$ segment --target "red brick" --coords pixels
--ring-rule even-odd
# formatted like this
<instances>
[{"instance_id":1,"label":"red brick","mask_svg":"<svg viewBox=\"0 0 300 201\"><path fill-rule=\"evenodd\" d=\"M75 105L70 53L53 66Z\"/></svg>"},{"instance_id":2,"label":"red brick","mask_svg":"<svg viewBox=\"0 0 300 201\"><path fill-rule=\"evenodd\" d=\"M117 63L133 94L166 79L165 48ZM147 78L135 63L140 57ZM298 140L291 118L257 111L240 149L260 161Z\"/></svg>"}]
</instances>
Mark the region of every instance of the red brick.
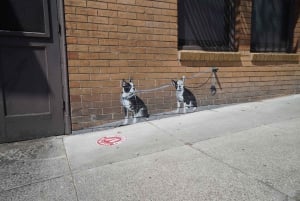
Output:
<instances>
[{"instance_id":1,"label":"red brick","mask_svg":"<svg viewBox=\"0 0 300 201\"><path fill-rule=\"evenodd\" d=\"M86 5L86 0L65 0L64 2L65 6L72 6L85 7Z\"/></svg>"},{"instance_id":2,"label":"red brick","mask_svg":"<svg viewBox=\"0 0 300 201\"><path fill-rule=\"evenodd\" d=\"M106 24L108 24L108 17L104 17L94 16L88 16L88 22L91 23Z\"/></svg>"},{"instance_id":3,"label":"red brick","mask_svg":"<svg viewBox=\"0 0 300 201\"><path fill-rule=\"evenodd\" d=\"M108 5L107 3L94 1L90 1L88 0L87 3L87 7L90 8L103 9L107 9Z\"/></svg>"}]
</instances>

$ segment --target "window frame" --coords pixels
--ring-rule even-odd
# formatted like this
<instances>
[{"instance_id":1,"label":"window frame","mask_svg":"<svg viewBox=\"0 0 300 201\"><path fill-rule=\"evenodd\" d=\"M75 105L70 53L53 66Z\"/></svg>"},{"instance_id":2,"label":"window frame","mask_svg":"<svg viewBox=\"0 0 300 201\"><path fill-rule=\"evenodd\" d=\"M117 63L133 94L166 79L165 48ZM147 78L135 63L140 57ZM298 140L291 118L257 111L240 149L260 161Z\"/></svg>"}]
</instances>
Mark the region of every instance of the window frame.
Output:
<instances>
[{"instance_id":1,"label":"window frame","mask_svg":"<svg viewBox=\"0 0 300 201\"><path fill-rule=\"evenodd\" d=\"M229 16L224 16L224 23L225 21L227 27L226 28L227 35L222 35L227 39L223 41L219 40L220 41L207 40L199 39L198 41L194 41L194 44L186 44L186 41L182 41L181 38L180 34L185 27L179 26L183 23L184 25L184 19L180 19L180 13L185 12L180 7L182 1L189 1L187 0L178 0L178 49L181 50L203 50L219 52L236 52L238 49L235 36L236 32L236 27L237 8L237 4L236 0L229 0L226 6L226 12L228 9L228 13L223 12ZM216 44L216 43L221 42L220 45ZM225 0L224 4L226 4L226 0ZM199 0L197 2L201 3ZM213 0L216 1L218 0Z\"/></svg>"},{"instance_id":2,"label":"window frame","mask_svg":"<svg viewBox=\"0 0 300 201\"><path fill-rule=\"evenodd\" d=\"M28 31L24 30L20 31L10 30L0 29L0 36L7 36L24 37L30 37L45 38L49 38L50 36L50 28L49 13L49 9L48 0L41 0L43 6L44 30L45 31Z\"/></svg>"},{"instance_id":3,"label":"window frame","mask_svg":"<svg viewBox=\"0 0 300 201\"><path fill-rule=\"evenodd\" d=\"M293 51L293 24L292 26L294 15L294 10L292 5L294 5L296 1L292 0L285 0L282 2L287 2L287 7L288 11L284 11L288 13L286 15L286 19L283 19L284 23L279 25L281 25L281 27L280 31L286 31L284 38L285 36L287 40L283 42L286 44L282 46L278 43L267 43L266 39L264 43L257 41L256 41L259 34L257 31L255 26L257 22L256 22L255 18L256 12L259 12L254 8L256 8L255 4L258 0L253 0L252 2L251 23L251 31L250 48L250 52L255 53L292 53ZM286 29L282 26L287 25ZM275 35L274 33L274 37L276 37Z\"/></svg>"}]
</instances>

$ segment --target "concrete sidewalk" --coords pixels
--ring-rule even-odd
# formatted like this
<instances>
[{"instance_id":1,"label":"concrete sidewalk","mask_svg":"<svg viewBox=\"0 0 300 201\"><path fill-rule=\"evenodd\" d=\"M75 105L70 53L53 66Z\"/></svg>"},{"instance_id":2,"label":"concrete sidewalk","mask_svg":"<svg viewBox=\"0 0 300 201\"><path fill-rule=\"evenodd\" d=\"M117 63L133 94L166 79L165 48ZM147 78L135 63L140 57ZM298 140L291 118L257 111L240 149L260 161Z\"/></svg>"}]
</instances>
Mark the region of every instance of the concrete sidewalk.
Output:
<instances>
[{"instance_id":1,"label":"concrete sidewalk","mask_svg":"<svg viewBox=\"0 0 300 201\"><path fill-rule=\"evenodd\" d=\"M71 136L62 136L0 145L0 200L56 201L122 201L189 201L216 200L225 201L229 200L294 201L300 201L300 94L257 102L234 105L157 120L145 122L103 131ZM123 139L117 144L109 146L100 145L104 137L107 143L110 136Z\"/></svg>"}]
</instances>

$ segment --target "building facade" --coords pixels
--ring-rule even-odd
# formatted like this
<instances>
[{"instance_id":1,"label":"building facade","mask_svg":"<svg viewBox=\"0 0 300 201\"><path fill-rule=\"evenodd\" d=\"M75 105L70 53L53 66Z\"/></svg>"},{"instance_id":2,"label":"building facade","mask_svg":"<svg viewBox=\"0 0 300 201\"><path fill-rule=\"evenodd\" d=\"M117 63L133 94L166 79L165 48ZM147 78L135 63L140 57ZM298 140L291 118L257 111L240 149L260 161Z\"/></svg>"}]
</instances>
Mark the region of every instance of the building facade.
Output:
<instances>
[{"instance_id":1,"label":"building facade","mask_svg":"<svg viewBox=\"0 0 300 201\"><path fill-rule=\"evenodd\" d=\"M139 97L143 100L151 116L176 110L176 92L171 80L185 79L185 85L196 97L198 106L248 102L300 92L299 42L300 38L300 0L294 0L208 0L58 0L54 1L35 0L35 16L22 16L21 6L8 0L2 4L0 35L1 59L1 88L2 97L0 101L0 141L11 141L52 135L65 134L121 120L125 117L120 100L123 79L133 81ZM23 72L20 63L25 63L26 58L32 58L25 66L34 66ZM17 81L20 77L28 77L21 82ZM5 12L9 7L12 12ZM36 26L31 27L32 20ZM44 132L42 136L36 133Z\"/></svg>"},{"instance_id":2,"label":"building facade","mask_svg":"<svg viewBox=\"0 0 300 201\"><path fill-rule=\"evenodd\" d=\"M285 13L281 13L284 9L279 1L269 1L270 6L259 5L259 1L242 0L238 1L226 1L220 0L206 1L162 0L158 1L146 0L108 0L96 1L74 0L65 0L65 13L71 112L73 130L87 128L122 119L124 115L120 104L121 80L131 78L134 82L137 89L154 89L166 84L170 84L172 79L179 79L183 76L187 77L185 85L190 88L196 96L199 105L238 103L263 99L278 96L296 93L300 92L299 41L300 30L299 9L299 1L290 1L288 7L293 16L284 18ZM150 115L177 109L174 88L169 88L139 94L149 108ZM207 82L212 67L218 67L217 74L220 86L217 84L217 92L213 97L210 92L211 80ZM274 42L264 49L263 44L255 43L253 35L258 42L264 31L268 33L263 40L273 37ZM201 38L195 38L193 34L186 36L187 40L195 40L188 44L180 44L179 39L184 38L185 32L198 32ZM254 23L263 23L265 19L270 20L259 26L266 26L271 23L279 24L264 30L255 31ZM289 45L285 44L286 49L280 49L279 44L274 44L280 37L284 40L293 38ZM289 36L276 36L281 34L284 25L291 26ZM255 19L253 8L254 3L258 4L256 11L260 9L270 9L262 13L258 13ZM196 42L203 37L202 44ZM279 9L276 17L274 9ZM223 44L217 45L219 38ZM215 34L221 34L214 37L208 37ZM202 23L190 22L194 20ZM193 26L199 26L193 30ZM257 25L257 29L263 29Z\"/></svg>"}]
</instances>

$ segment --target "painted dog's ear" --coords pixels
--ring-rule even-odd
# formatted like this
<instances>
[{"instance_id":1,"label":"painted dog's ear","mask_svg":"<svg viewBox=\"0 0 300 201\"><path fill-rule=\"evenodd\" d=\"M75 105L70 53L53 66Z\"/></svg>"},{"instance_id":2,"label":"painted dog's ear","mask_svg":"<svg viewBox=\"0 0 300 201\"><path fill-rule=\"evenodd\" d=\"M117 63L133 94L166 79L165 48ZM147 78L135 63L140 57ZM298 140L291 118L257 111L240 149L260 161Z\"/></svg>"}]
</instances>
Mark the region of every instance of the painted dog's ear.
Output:
<instances>
[{"instance_id":1,"label":"painted dog's ear","mask_svg":"<svg viewBox=\"0 0 300 201\"><path fill-rule=\"evenodd\" d=\"M172 85L175 86L176 86L177 82L173 80L172 81Z\"/></svg>"},{"instance_id":2,"label":"painted dog's ear","mask_svg":"<svg viewBox=\"0 0 300 201\"><path fill-rule=\"evenodd\" d=\"M127 82L124 80L126 79L122 79L122 86L125 86Z\"/></svg>"}]
</instances>

